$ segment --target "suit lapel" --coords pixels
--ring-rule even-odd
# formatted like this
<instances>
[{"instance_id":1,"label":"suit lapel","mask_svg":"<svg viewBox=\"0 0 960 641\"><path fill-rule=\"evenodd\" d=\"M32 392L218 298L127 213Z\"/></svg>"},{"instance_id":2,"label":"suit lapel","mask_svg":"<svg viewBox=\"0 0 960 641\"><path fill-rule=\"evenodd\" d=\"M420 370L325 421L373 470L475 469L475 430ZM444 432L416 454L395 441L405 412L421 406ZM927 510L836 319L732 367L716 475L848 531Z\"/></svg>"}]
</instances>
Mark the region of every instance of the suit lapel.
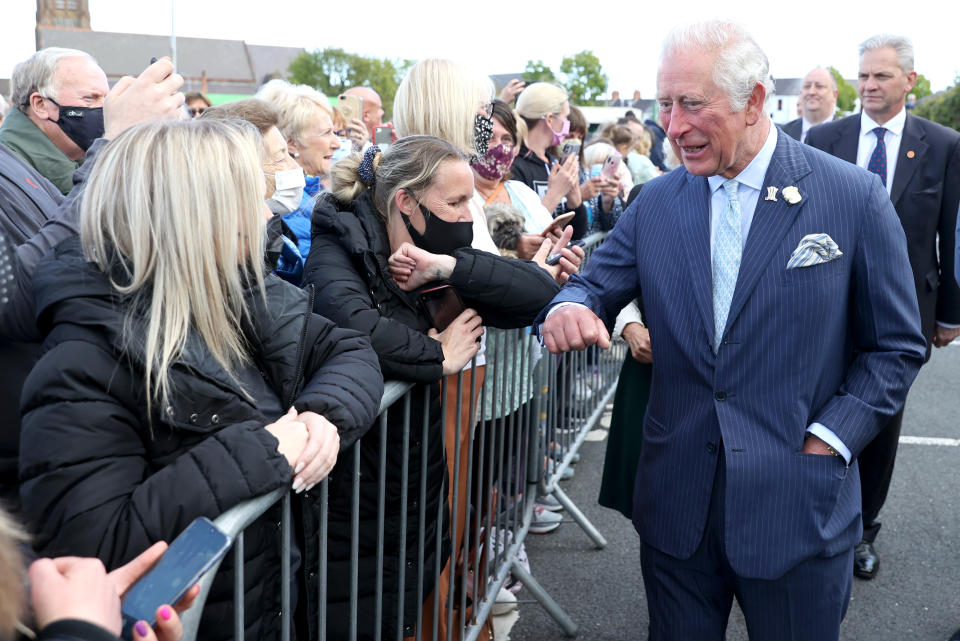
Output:
<instances>
[{"instance_id":1,"label":"suit lapel","mask_svg":"<svg viewBox=\"0 0 960 641\"><path fill-rule=\"evenodd\" d=\"M774 201L766 201L762 189L755 211L743 253L738 277L728 316L726 333L742 310L767 266L776 252L783 237L792 226L793 222L806 204L806 198L796 205L788 205L781 195ZM781 192L787 186L797 186L801 178L811 172L811 168L800 150L801 145L792 139L780 136L762 186L777 186Z\"/></svg>"},{"instance_id":2,"label":"suit lapel","mask_svg":"<svg viewBox=\"0 0 960 641\"><path fill-rule=\"evenodd\" d=\"M925 136L922 128L916 125L916 121L911 115L907 114L896 164L891 192L891 200L899 212L898 202L921 162L929 146L924 140Z\"/></svg>"},{"instance_id":3,"label":"suit lapel","mask_svg":"<svg viewBox=\"0 0 960 641\"><path fill-rule=\"evenodd\" d=\"M854 115L845 119L845 122L841 123L844 129L838 137L836 145L832 152L833 155L852 164L856 165L860 133L860 115Z\"/></svg>"},{"instance_id":4,"label":"suit lapel","mask_svg":"<svg viewBox=\"0 0 960 641\"><path fill-rule=\"evenodd\" d=\"M700 312L708 344L713 334L712 271L710 260L710 191L706 179L698 176L688 175L684 191L678 199L678 216L682 242L692 284L694 297Z\"/></svg>"}]
</instances>

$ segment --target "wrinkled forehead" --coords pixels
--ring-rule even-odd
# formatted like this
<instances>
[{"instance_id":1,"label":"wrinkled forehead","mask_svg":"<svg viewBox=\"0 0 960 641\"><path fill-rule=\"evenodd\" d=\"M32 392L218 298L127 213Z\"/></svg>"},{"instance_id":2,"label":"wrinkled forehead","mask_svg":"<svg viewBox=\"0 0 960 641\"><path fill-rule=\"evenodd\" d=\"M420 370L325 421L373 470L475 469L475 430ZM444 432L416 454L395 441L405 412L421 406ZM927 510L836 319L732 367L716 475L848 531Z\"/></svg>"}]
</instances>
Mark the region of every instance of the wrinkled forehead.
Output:
<instances>
[{"instance_id":1,"label":"wrinkled forehead","mask_svg":"<svg viewBox=\"0 0 960 641\"><path fill-rule=\"evenodd\" d=\"M698 50L687 50L683 51L665 51L660 59L657 76L657 98L697 97L702 98L715 92L717 88L714 77L716 58L716 52Z\"/></svg>"},{"instance_id":2,"label":"wrinkled forehead","mask_svg":"<svg viewBox=\"0 0 960 641\"><path fill-rule=\"evenodd\" d=\"M92 60L85 57L78 56L62 59L57 66L54 75L54 86L58 94L62 92L74 92L82 94L90 94L105 95L109 90L106 76L102 69Z\"/></svg>"}]
</instances>

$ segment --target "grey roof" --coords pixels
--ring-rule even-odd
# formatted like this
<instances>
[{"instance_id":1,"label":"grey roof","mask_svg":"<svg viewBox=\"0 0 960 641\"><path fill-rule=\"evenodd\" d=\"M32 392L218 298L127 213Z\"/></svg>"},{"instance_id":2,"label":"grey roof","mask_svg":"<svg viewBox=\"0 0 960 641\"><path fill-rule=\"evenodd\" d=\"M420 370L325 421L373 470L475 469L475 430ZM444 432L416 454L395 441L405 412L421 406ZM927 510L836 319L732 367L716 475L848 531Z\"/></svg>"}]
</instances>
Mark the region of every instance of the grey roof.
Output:
<instances>
[{"instance_id":1,"label":"grey roof","mask_svg":"<svg viewBox=\"0 0 960 641\"><path fill-rule=\"evenodd\" d=\"M254 93L266 76L278 73L285 78L287 66L304 49L291 47L249 45L240 40L226 40L177 37L177 71L187 79L186 90L199 88L199 80L205 71L208 79L208 90L212 93ZM88 52L96 59L111 81L126 75L137 75L148 65L151 58L172 54L169 37L152 35L91 31L50 27L38 27L40 47L56 46L75 48Z\"/></svg>"}]
</instances>

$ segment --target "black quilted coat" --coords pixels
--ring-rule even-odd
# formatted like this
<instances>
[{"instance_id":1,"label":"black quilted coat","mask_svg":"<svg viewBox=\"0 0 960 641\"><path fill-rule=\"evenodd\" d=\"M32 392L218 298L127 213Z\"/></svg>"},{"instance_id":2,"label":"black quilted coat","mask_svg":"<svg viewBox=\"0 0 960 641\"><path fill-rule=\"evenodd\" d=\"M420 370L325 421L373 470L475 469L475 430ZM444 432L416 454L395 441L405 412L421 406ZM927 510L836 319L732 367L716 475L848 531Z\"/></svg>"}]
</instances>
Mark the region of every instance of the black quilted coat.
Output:
<instances>
[{"instance_id":1,"label":"black quilted coat","mask_svg":"<svg viewBox=\"0 0 960 641\"><path fill-rule=\"evenodd\" d=\"M369 335L385 378L420 383L411 394L411 426L405 460L401 402L388 413L386 447L384 589L382 639L396 638L401 552L404 560L403 636L414 636L421 606L417 598L418 571L424 572L423 599L432 592L438 534L441 541L440 568L449 556L448 510L446 502L443 430L439 398L443 356L440 343L426 335L431 323L418 303L417 293L402 292L390 275L387 265L390 250L385 225L373 206L368 191L347 207L328 194L319 199L312 217L312 241L303 282L312 284L316 292L314 311L348 327ZM467 306L477 309L486 326L509 328L528 326L560 288L538 265L467 248L456 251L457 265L448 282L456 288ZM341 456L331 482L327 638L346 638L349 622L350 551L352 455ZM378 486L381 432L377 425L360 440L360 510L358 639L374 639ZM424 518L425 551L420 564L418 537L421 511ZM406 490L407 537L399 537L404 490ZM424 433L423 420L425 405L430 405L430 421ZM402 484L403 462L409 461L407 485ZM307 598L314 598L315 590L308 590Z\"/></svg>"},{"instance_id":2,"label":"black quilted coat","mask_svg":"<svg viewBox=\"0 0 960 641\"><path fill-rule=\"evenodd\" d=\"M105 276L83 258L78 239L65 240L36 270L35 285L40 324L49 331L43 355L25 383L22 400L23 421L20 458L21 495L24 511L36 535L35 544L41 554L99 556L109 569L122 565L157 540L171 540L198 515L213 518L238 503L292 483L291 468L264 427L291 405L323 415L340 428L342 448L349 446L374 420L383 388L382 377L368 338L311 313L310 293L268 276L266 302L250 293L253 319L242 328L253 359L240 373L250 399L209 354L196 335L190 334L182 358L171 365L172 403L147 415L143 375L143 344L122 349L125 300L113 291ZM278 509L274 508L248 528L245 535L245 591L247 639L270 639L279 637L280 581ZM232 555L227 555L207 604L198 638L213 639L232 636ZM293 506L298 521L314 530L318 512L310 497L298 496ZM304 564L299 570L306 574L315 570Z\"/></svg>"}]
</instances>

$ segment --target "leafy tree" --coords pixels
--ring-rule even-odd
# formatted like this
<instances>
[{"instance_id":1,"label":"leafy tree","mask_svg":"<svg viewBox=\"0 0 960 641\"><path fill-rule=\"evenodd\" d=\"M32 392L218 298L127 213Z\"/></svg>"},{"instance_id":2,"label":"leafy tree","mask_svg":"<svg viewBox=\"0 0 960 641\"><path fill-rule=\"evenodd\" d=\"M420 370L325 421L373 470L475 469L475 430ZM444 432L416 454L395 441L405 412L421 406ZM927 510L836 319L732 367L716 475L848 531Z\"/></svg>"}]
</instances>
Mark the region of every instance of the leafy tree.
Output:
<instances>
[{"instance_id":1,"label":"leafy tree","mask_svg":"<svg viewBox=\"0 0 960 641\"><path fill-rule=\"evenodd\" d=\"M916 105L912 113L960 131L960 78L957 78L955 85L949 89L936 95L931 96Z\"/></svg>"},{"instance_id":2,"label":"leafy tree","mask_svg":"<svg viewBox=\"0 0 960 641\"><path fill-rule=\"evenodd\" d=\"M918 100L933 93L930 87L930 81L922 74L918 74L915 85L911 92L913 93Z\"/></svg>"},{"instance_id":3,"label":"leafy tree","mask_svg":"<svg viewBox=\"0 0 960 641\"><path fill-rule=\"evenodd\" d=\"M592 51L586 50L564 58L561 63L560 69L566 76L566 88L571 95L579 104L590 105L596 104L597 98L606 92L608 84L608 77L603 71L600 61Z\"/></svg>"},{"instance_id":4,"label":"leafy tree","mask_svg":"<svg viewBox=\"0 0 960 641\"><path fill-rule=\"evenodd\" d=\"M394 60L369 57L347 52L336 47L300 53L288 67L291 82L312 86L328 96L337 96L347 89L356 86L369 86L380 95L386 115L385 120L391 114L393 99L400 82L413 63L409 60Z\"/></svg>"},{"instance_id":5,"label":"leafy tree","mask_svg":"<svg viewBox=\"0 0 960 641\"><path fill-rule=\"evenodd\" d=\"M834 78L838 88L838 95L836 107L842 114L849 114L856 108L857 90L843 78L839 71L831 65L828 69Z\"/></svg>"},{"instance_id":6,"label":"leafy tree","mask_svg":"<svg viewBox=\"0 0 960 641\"><path fill-rule=\"evenodd\" d=\"M526 83L543 82L556 83L556 76L550 67L540 60L535 61L531 60L526 63L525 70L523 74L523 79Z\"/></svg>"},{"instance_id":7,"label":"leafy tree","mask_svg":"<svg viewBox=\"0 0 960 641\"><path fill-rule=\"evenodd\" d=\"M327 48L322 50L306 51L298 55L289 65L290 79L292 83L309 85L328 95L338 95L352 86L351 81L351 71L357 56L350 54L339 48Z\"/></svg>"}]
</instances>

